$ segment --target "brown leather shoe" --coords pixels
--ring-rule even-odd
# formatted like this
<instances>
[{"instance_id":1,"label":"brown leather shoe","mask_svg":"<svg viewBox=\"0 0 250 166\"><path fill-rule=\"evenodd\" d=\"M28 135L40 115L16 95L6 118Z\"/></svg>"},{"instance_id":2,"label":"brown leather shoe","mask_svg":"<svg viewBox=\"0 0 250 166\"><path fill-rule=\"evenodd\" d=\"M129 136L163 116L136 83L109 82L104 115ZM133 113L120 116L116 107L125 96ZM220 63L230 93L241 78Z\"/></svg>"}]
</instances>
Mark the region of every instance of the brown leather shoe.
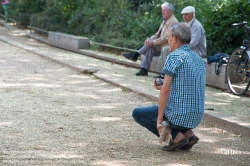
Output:
<instances>
[{"instance_id":1,"label":"brown leather shoe","mask_svg":"<svg viewBox=\"0 0 250 166\"><path fill-rule=\"evenodd\" d=\"M165 151L172 151L176 149L178 149L188 144L189 143L188 139L184 139L184 140L178 143L175 143L173 142L170 144L162 147L161 149Z\"/></svg>"}]
</instances>

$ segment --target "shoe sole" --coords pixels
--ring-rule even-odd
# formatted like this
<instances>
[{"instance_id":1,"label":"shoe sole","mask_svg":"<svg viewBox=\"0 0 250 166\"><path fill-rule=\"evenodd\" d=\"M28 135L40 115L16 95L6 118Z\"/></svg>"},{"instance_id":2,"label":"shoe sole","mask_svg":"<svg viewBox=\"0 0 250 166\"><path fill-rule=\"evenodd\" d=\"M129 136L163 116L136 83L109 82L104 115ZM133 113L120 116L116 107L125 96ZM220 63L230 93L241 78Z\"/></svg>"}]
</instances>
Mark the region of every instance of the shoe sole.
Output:
<instances>
[{"instance_id":1,"label":"shoe sole","mask_svg":"<svg viewBox=\"0 0 250 166\"><path fill-rule=\"evenodd\" d=\"M162 146L164 147L160 148L165 151L172 151L176 149L178 149L188 144L189 143L188 139L186 139L181 142L176 146L171 149L168 149L164 148L169 146ZM170 146L172 145L168 145Z\"/></svg>"},{"instance_id":2,"label":"shoe sole","mask_svg":"<svg viewBox=\"0 0 250 166\"><path fill-rule=\"evenodd\" d=\"M181 150L190 150L199 140L200 139L196 136L192 136L194 137L190 137L192 138L190 139L188 144L178 149Z\"/></svg>"},{"instance_id":3,"label":"shoe sole","mask_svg":"<svg viewBox=\"0 0 250 166\"><path fill-rule=\"evenodd\" d=\"M136 73L136 76L148 76L148 74L139 74L137 75Z\"/></svg>"},{"instance_id":4,"label":"shoe sole","mask_svg":"<svg viewBox=\"0 0 250 166\"><path fill-rule=\"evenodd\" d=\"M187 145L188 143L189 145L189 141L190 140L186 139L182 141L183 142L174 148L174 149L178 149L182 147Z\"/></svg>"},{"instance_id":5,"label":"shoe sole","mask_svg":"<svg viewBox=\"0 0 250 166\"><path fill-rule=\"evenodd\" d=\"M134 62L136 62L138 60L136 59L129 58L125 56L123 54L123 58L124 56L125 58Z\"/></svg>"}]
</instances>

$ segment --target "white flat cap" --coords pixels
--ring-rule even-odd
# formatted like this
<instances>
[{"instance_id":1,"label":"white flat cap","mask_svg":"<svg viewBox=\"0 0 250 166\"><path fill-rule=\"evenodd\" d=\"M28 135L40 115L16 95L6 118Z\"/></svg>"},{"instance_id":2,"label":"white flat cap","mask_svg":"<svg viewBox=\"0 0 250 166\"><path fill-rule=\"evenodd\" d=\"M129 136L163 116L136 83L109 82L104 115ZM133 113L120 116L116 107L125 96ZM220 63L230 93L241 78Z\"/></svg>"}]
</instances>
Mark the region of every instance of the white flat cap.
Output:
<instances>
[{"instance_id":1,"label":"white flat cap","mask_svg":"<svg viewBox=\"0 0 250 166\"><path fill-rule=\"evenodd\" d=\"M195 8L192 6L188 6L186 7L182 10L181 14L191 13L195 13Z\"/></svg>"}]
</instances>

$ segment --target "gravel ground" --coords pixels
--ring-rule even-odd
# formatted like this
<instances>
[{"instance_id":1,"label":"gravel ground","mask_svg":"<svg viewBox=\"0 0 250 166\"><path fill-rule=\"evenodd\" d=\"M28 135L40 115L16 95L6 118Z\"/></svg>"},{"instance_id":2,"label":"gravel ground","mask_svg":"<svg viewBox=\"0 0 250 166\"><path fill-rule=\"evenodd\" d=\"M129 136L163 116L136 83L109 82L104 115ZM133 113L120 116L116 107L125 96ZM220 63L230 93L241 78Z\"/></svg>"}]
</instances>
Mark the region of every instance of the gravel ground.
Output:
<instances>
[{"instance_id":1,"label":"gravel ground","mask_svg":"<svg viewBox=\"0 0 250 166\"><path fill-rule=\"evenodd\" d=\"M136 94L114 86L97 79L91 75L85 75L81 74L42 58L34 54L12 46L6 43L0 42L0 63L1 67L0 76L0 90L1 96L0 109L0 126L1 130L0 137L0 165L54 165L119 166L147 166L166 165L170 166L175 165L185 166L198 165L223 165L227 166L241 165L243 166L250 165L250 142L249 138L236 135L204 122L195 130L197 135L200 137L200 142L190 151L165 152L160 150L160 145L157 138L140 126L135 123L131 116L131 110L135 107L141 105L149 105L153 103L147 99Z\"/></svg>"}]
</instances>

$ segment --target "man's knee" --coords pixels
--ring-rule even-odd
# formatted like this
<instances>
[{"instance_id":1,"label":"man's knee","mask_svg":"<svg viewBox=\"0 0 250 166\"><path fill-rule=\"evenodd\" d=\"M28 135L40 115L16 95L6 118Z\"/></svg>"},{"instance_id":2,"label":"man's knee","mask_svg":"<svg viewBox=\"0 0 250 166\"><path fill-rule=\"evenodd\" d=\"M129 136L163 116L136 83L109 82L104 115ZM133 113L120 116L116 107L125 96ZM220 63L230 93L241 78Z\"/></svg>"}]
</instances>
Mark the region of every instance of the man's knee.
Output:
<instances>
[{"instance_id":1,"label":"man's knee","mask_svg":"<svg viewBox=\"0 0 250 166\"><path fill-rule=\"evenodd\" d=\"M155 56L159 56L160 54L160 52L155 49L156 48L150 47L145 54L145 56L151 56L151 57Z\"/></svg>"},{"instance_id":2,"label":"man's knee","mask_svg":"<svg viewBox=\"0 0 250 166\"><path fill-rule=\"evenodd\" d=\"M141 110L140 112L140 109L136 108L132 111L132 117L136 120L139 118L140 114Z\"/></svg>"}]
</instances>

